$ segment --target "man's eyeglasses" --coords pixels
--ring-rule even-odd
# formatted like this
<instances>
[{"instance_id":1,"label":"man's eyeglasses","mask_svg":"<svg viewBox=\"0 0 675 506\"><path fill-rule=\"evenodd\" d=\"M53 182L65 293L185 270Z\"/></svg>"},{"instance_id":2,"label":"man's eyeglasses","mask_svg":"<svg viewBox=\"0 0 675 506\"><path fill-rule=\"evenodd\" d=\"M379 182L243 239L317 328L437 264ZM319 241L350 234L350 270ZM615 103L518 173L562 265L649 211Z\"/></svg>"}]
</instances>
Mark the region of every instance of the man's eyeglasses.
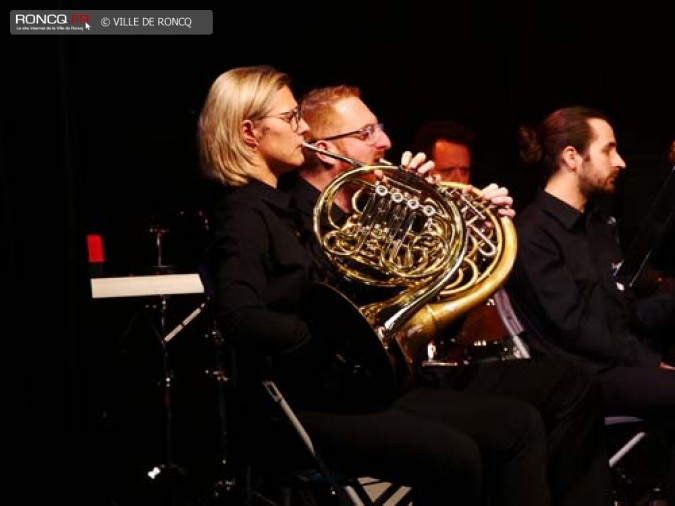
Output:
<instances>
[{"instance_id":1,"label":"man's eyeglasses","mask_svg":"<svg viewBox=\"0 0 675 506\"><path fill-rule=\"evenodd\" d=\"M383 123L374 123L366 126L360 129L340 134L321 138L320 140L328 141L335 140L347 137L354 137L369 144L374 144L377 134L384 131Z\"/></svg>"},{"instance_id":2,"label":"man's eyeglasses","mask_svg":"<svg viewBox=\"0 0 675 506\"><path fill-rule=\"evenodd\" d=\"M278 118L288 123L293 131L297 131L302 117L300 106L296 106L293 110L284 112L277 114L264 116L258 119L273 118Z\"/></svg>"}]
</instances>

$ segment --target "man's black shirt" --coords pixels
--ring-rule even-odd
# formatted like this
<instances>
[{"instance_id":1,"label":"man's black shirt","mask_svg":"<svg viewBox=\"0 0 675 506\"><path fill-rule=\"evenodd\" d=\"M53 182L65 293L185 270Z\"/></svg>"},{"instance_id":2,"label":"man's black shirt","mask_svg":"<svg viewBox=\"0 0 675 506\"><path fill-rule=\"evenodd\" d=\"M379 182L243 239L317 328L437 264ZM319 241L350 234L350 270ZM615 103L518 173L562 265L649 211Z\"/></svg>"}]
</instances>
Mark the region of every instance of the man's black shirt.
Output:
<instances>
[{"instance_id":1,"label":"man's black shirt","mask_svg":"<svg viewBox=\"0 0 675 506\"><path fill-rule=\"evenodd\" d=\"M542 190L533 202L515 220L519 241L517 259L507 285L515 309L526 329L534 352L580 358L599 370L615 366L657 366L660 357L629 329L629 307L626 295L614 279L613 272L621 258L616 236L614 221L592 204L582 213Z\"/></svg>"}]
</instances>

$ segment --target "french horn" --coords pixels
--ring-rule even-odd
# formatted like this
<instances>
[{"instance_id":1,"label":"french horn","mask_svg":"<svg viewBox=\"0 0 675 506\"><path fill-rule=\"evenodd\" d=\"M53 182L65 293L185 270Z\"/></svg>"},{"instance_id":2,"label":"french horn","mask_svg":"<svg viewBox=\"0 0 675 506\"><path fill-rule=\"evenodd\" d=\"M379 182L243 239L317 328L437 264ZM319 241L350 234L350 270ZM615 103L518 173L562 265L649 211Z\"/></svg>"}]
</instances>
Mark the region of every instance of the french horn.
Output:
<instances>
[{"instance_id":1,"label":"french horn","mask_svg":"<svg viewBox=\"0 0 675 506\"><path fill-rule=\"evenodd\" d=\"M474 189L468 192L464 185L454 183L432 184L413 172L387 163L368 165L305 143L304 148L350 163L354 168L336 177L321 193L314 207L313 221L314 233L323 254L338 273L352 286L380 289L387 294L380 300L358 305L344 293L326 284L316 284L310 295L312 321L331 337L340 359L360 370L371 369L381 377L379 386L391 394L413 385L413 367L431 340L450 323L486 299L503 284L513 265L516 247L515 230L509 218L499 218ZM351 208L344 220L337 220L333 209L339 191L350 195Z\"/></svg>"}]
</instances>

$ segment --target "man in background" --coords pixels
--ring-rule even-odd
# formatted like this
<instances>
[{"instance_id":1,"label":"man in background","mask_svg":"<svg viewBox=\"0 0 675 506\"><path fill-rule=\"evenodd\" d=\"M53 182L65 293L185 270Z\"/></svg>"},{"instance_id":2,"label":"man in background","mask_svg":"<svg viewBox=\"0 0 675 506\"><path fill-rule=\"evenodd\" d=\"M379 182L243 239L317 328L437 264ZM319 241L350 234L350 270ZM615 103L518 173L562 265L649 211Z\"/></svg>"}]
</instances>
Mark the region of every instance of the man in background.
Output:
<instances>
[{"instance_id":1,"label":"man in background","mask_svg":"<svg viewBox=\"0 0 675 506\"><path fill-rule=\"evenodd\" d=\"M469 184L471 175L471 153L474 141L474 133L464 125L454 120L437 120L423 124L417 131L414 138L414 147L416 152L424 152L434 162L435 166L433 173L438 175L441 181L455 182Z\"/></svg>"}]
</instances>

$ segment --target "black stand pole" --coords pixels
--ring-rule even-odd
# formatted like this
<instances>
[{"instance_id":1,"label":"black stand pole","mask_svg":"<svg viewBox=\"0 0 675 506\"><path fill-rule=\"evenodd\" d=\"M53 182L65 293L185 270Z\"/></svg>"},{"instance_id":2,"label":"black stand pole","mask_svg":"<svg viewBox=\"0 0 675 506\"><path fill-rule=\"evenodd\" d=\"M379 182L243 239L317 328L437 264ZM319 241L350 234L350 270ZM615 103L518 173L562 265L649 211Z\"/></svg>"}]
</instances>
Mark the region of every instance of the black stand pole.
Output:
<instances>
[{"instance_id":1,"label":"black stand pole","mask_svg":"<svg viewBox=\"0 0 675 506\"><path fill-rule=\"evenodd\" d=\"M166 503L172 505L177 504L177 491L178 479L185 476L185 471L174 462L174 449L172 392L173 372L170 361L170 357L167 345L170 339L166 340L168 296L162 295L159 300L159 323L156 334L160 343L162 358L162 393L164 413L164 462L151 468L146 474L155 483L161 485L162 495Z\"/></svg>"},{"instance_id":2,"label":"black stand pole","mask_svg":"<svg viewBox=\"0 0 675 506\"><path fill-rule=\"evenodd\" d=\"M235 500L237 504L243 504L245 497L235 497L239 483L234 472L234 467L231 459L229 443L228 400L231 396L230 391L232 387L234 362L231 353L225 348L226 344L214 321L212 321L207 334L207 339L214 352L214 369L207 372L208 376L216 383L217 409L217 418L219 425L219 448L220 452L216 479L212 487L211 496L218 503L228 504L231 499Z\"/></svg>"},{"instance_id":3,"label":"black stand pole","mask_svg":"<svg viewBox=\"0 0 675 506\"><path fill-rule=\"evenodd\" d=\"M162 390L164 414L164 438L165 458L163 464L153 467L146 475L156 483L161 483L167 490L170 504L175 504L175 495L176 478L185 476L185 471L174 463L174 449L172 392L173 372L170 361L169 351L167 346L169 342L185 325L181 326L167 335L168 295L159 295L158 324L154 333L159 341L162 357ZM168 270L164 264L162 243L163 235L170 231L157 225L150 228L149 232L154 235L156 249L157 261L154 267L157 274L162 274Z\"/></svg>"}]
</instances>

